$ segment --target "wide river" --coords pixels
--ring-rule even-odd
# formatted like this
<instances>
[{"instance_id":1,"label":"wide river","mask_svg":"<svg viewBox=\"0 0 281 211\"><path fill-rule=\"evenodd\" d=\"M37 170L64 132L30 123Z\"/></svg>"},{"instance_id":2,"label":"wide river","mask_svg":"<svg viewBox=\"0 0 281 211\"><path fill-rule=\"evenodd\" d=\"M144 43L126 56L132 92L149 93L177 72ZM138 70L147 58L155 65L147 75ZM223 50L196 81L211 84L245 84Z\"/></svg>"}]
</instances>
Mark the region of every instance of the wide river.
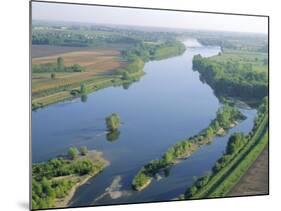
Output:
<instances>
[{"instance_id":1,"label":"wide river","mask_svg":"<svg viewBox=\"0 0 281 211\"><path fill-rule=\"evenodd\" d=\"M171 168L164 176L159 176L158 180L154 179L151 185L141 192L131 190L131 181L141 167L153 159L157 159L172 145L184 138L194 135L208 126L211 120L215 118L217 109L221 106L212 89L200 81L198 72L192 71L192 59L194 55L199 54L206 57L215 55L221 50L217 47L200 46L195 40L186 41L187 50L182 55L159 61L152 61L145 64L144 70L146 74L139 81L126 88L120 87L109 87L90 94L83 102L79 99L55 104L32 112L32 158L33 162L45 161L66 152L70 146L86 146L90 149L95 149L103 152L105 157L111 164L100 174L78 189L71 202L70 206L82 206L95 204L113 204L169 200L181 195L192 182L194 176L200 176L211 170L214 163L223 153L230 134L234 132L249 132L252 128L256 110L239 108L248 118L232 129L223 137L218 137L209 145L204 146L187 159ZM105 131L105 117L113 112L119 113L122 121L119 137L114 140L108 140Z\"/></svg>"}]
</instances>

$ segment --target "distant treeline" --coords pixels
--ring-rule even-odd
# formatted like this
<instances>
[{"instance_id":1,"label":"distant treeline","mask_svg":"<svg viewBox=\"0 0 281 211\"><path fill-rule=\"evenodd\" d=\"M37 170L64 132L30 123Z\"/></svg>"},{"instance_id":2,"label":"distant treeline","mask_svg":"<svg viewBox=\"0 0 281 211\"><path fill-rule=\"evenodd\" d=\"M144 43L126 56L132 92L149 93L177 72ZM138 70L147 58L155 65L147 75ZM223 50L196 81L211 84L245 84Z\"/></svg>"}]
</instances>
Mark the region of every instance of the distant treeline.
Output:
<instances>
[{"instance_id":1,"label":"distant treeline","mask_svg":"<svg viewBox=\"0 0 281 211\"><path fill-rule=\"evenodd\" d=\"M267 37L265 36L248 36L244 35L244 36L240 35L232 36L224 36L204 37L200 37L200 34L198 39L197 37L197 39L201 44L209 46L220 46L222 50L225 49L229 49L247 51L258 52L262 52L267 53L268 51L268 46Z\"/></svg>"},{"instance_id":2,"label":"distant treeline","mask_svg":"<svg viewBox=\"0 0 281 211\"><path fill-rule=\"evenodd\" d=\"M200 54L193 57L193 69L201 73L201 78L207 82L215 91L219 95L224 95L234 97L239 97L246 100L255 99L261 99L267 95L268 91L268 77L267 72L254 71L251 64L240 64L237 62L233 62L229 61L225 62L218 62L207 58L203 58Z\"/></svg>"}]
</instances>

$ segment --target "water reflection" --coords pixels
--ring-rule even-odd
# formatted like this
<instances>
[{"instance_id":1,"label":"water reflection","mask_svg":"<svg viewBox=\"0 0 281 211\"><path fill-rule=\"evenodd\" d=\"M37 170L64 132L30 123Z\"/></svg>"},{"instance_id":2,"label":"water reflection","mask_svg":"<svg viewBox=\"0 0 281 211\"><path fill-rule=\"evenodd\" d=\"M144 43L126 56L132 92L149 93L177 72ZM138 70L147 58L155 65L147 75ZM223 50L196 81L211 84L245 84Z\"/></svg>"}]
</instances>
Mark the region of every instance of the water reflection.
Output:
<instances>
[{"instance_id":1,"label":"water reflection","mask_svg":"<svg viewBox=\"0 0 281 211\"><path fill-rule=\"evenodd\" d=\"M86 101L87 103L88 96L84 94L84 95L81 96L81 102L85 103Z\"/></svg>"},{"instance_id":2,"label":"water reflection","mask_svg":"<svg viewBox=\"0 0 281 211\"><path fill-rule=\"evenodd\" d=\"M108 132L106 135L106 137L107 141L112 142L116 141L119 137L120 135L120 131L118 130L114 130L116 131Z\"/></svg>"}]
</instances>

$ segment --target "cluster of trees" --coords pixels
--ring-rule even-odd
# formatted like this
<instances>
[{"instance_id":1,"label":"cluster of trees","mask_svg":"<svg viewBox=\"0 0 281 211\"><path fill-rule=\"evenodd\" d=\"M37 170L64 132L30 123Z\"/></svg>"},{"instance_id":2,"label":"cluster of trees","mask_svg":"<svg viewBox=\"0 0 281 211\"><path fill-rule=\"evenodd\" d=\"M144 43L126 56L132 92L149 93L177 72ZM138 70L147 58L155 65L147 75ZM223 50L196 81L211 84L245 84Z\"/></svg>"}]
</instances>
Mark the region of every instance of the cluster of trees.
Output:
<instances>
[{"instance_id":1,"label":"cluster of trees","mask_svg":"<svg viewBox=\"0 0 281 211\"><path fill-rule=\"evenodd\" d=\"M44 177L42 181L32 180L32 209L35 209L50 208L54 206L56 197L57 198L62 198L66 196L71 188L76 184L72 181L64 179L60 180L54 181L49 180Z\"/></svg>"},{"instance_id":2,"label":"cluster of trees","mask_svg":"<svg viewBox=\"0 0 281 211\"><path fill-rule=\"evenodd\" d=\"M103 168L101 164L95 163L86 157L76 158L80 155L83 156L87 155L88 151L87 147L83 146L79 150L75 147L71 147L68 151L68 155L69 159L62 157L52 159L46 162L34 164L32 166L32 174L33 178L32 185L32 208L34 209L49 208L54 206L55 200L57 198L62 198L66 196L68 192L75 184L74 180L68 179L54 179L61 176L76 175L82 175L91 174L101 170Z\"/></svg>"},{"instance_id":3,"label":"cluster of trees","mask_svg":"<svg viewBox=\"0 0 281 211\"><path fill-rule=\"evenodd\" d=\"M218 134L219 130L221 129L225 130L231 127L232 124L236 121L244 119L245 117L239 110L226 105L218 109L216 118L212 121L208 127L198 134L194 136L184 140L180 141L174 145L169 148L160 159L151 161L142 168L134 178L132 182L133 189L140 190L144 184L145 186L149 180L157 173L162 169L166 168L173 164L177 159L183 158L189 156L200 147L210 142L214 136Z\"/></svg>"},{"instance_id":4,"label":"cluster of trees","mask_svg":"<svg viewBox=\"0 0 281 211\"><path fill-rule=\"evenodd\" d=\"M86 146L82 146L79 150L75 147L70 147L68 150L68 157L72 160L74 160L80 155L84 156L87 155L88 151L88 148Z\"/></svg>"},{"instance_id":5,"label":"cluster of trees","mask_svg":"<svg viewBox=\"0 0 281 211\"><path fill-rule=\"evenodd\" d=\"M142 168L133 179L132 184L133 189L138 190L140 190L151 181L151 176L148 176L145 169L143 168Z\"/></svg>"},{"instance_id":6,"label":"cluster of trees","mask_svg":"<svg viewBox=\"0 0 281 211\"><path fill-rule=\"evenodd\" d=\"M219 62L212 60L208 58L204 58L200 55L195 55L193 59L193 69L199 71L202 77L210 86L214 88L215 92L219 95L224 95L243 98L247 100L252 99L261 99L267 95L268 89L268 77L267 72L254 71L251 64L244 64L242 65L237 62L233 62L229 61L225 62Z\"/></svg>"},{"instance_id":7,"label":"cluster of trees","mask_svg":"<svg viewBox=\"0 0 281 211\"><path fill-rule=\"evenodd\" d=\"M107 117L106 118L106 124L108 131L112 132L118 130L118 129L120 126L120 118L118 114L117 113L113 113Z\"/></svg>"},{"instance_id":8,"label":"cluster of trees","mask_svg":"<svg viewBox=\"0 0 281 211\"><path fill-rule=\"evenodd\" d=\"M212 168L212 172L211 173L199 178L186 190L185 195L186 198L190 198L194 196L198 191L203 190L207 186L209 181L217 175L233 161L240 153L250 142L258 148L248 154L251 156L246 158L247 159L242 159L241 164L241 169L237 169L239 172L239 174L246 169L248 169L244 166L249 166L249 164L255 160L252 158L257 156L256 150L260 151L264 145L258 146L262 141L258 139L261 138L257 134L261 135L265 128L259 128L265 116L267 116L268 108L268 99L269 98L265 97L262 102L262 103L259 107L257 117L255 121L255 125L252 130L247 136L242 133L233 133L230 137L226 147L225 153L218 159ZM256 146L255 141L259 142ZM233 182L231 180L231 185ZM235 179L237 179L236 177L235 175Z\"/></svg>"},{"instance_id":9,"label":"cluster of trees","mask_svg":"<svg viewBox=\"0 0 281 211\"><path fill-rule=\"evenodd\" d=\"M32 72L35 73L56 72L81 72L85 71L85 68L78 64L76 64L69 66L65 66L64 64L64 60L62 57L58 57L56 63L35 64L32 64ZM56 77L52 76L50 76L54 79Z\"/></svg>"}]
</instances>

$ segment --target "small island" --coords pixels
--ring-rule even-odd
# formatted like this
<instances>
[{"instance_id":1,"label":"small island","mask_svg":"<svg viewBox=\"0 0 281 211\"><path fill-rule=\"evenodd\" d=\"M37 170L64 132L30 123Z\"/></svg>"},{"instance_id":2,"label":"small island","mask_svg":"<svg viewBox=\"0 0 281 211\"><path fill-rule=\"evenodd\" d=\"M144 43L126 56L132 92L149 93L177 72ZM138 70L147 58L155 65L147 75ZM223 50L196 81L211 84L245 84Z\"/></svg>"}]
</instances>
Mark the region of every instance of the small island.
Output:
<instances>
[{"instance_id":1,"label":"small island","mask_svg":"<svg viewBox=\"0 0 281 211\"><path fill-rule=\"evenodd\" d=\"M116 113L112 113L110 116L106 117L106 122L107 130L110 132L114 132L118 130L120 126L120 118L118 114Z\"/></svg>"},{"instance_id":2,"label":"small island","mask_svg":"<svg viewBox=\"0 0 281 211\"><path fill-rule=\"evenodd\" d=\"M237 123L237 121L245 119L245 116L237 109L228 105L225 105L217 111L217 115L215 119L211 122L209 126L195 136L185 139L176 143L175 145L171 146L161 158L157 160L153 160L140 169L136 176L133 179L132 184L132 188L135 190L140 191L146 188L151 182L153 177L162 170L170 166L177 164L181 159L185 159L191 155L201 147L211 142L215 136L221 136L225 134L228 129L234 127Z\"/></svg>"},{"instance_id":3,"label":"small island","mask_svg":"<svg viewBox=\"0 0 281 211\"><path fill-rule=\"evenodd\" d=\"M32 165L32 174L33 178L32 183L32 209L42 209L56 207L64 207L68 205L72 198L77 188L84 184L91 178L100 173L103 169L109 165L109 162L103 158L103 153L95 150L88 151L87 147L84 146L79 149L72 147L68 149L67 155L57 157L46 162L38 163Z\"/></svg>"}]
</instances>

